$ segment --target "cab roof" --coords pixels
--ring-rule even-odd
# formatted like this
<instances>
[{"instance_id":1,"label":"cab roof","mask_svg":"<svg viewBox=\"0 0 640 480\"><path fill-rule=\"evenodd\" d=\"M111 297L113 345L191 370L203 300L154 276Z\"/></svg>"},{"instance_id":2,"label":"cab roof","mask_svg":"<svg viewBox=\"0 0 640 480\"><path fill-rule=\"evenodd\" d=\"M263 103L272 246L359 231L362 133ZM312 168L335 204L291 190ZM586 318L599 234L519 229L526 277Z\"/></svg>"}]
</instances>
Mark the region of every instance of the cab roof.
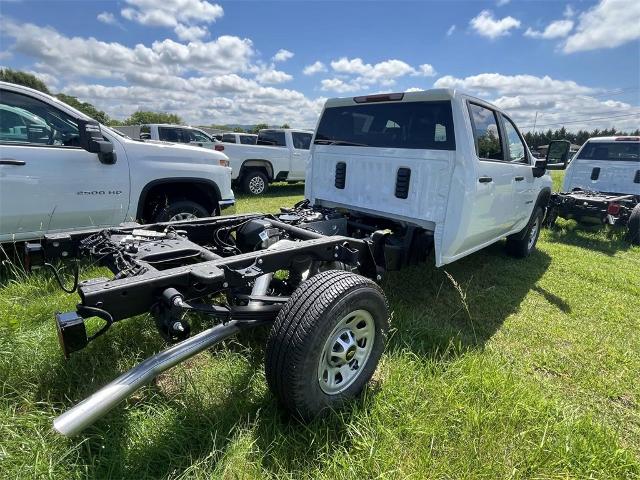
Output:
<instances>
[{"instance_id":1,"label":"cab roof","mask_svg":"<svg viewBox=\"0 0 640 480\"><path fill-rule=\"evenodd\" d=\"M640 136L626 136L622 135L620 136L612 136L594 137L588 138L587 142L601 143L606 142L625 142L640 143Z\"/></svg>"}]
</instances>

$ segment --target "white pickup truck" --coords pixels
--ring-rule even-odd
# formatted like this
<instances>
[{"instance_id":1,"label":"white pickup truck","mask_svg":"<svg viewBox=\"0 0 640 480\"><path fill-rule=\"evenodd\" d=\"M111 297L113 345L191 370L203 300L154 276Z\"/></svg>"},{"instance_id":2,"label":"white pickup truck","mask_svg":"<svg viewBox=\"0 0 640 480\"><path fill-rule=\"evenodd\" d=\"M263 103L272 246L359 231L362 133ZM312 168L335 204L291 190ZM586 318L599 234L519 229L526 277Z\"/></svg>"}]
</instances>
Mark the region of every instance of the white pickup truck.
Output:
<instances>
[{"instance_id":1,"label":"white pickup truck","mask_svg":"<svg viewBox=\"0 0 640 480\"><path fill-rule=\"evenodd\" d=\"M254 134L247 133L231 132L226 132L221 135L220 139L223 143L227 143L249 145L256 145L257 143L258 135Z\"/></svg>"},{"instance_id":2,"label":"white pickup truck","mask_svg":"<svg viewBox=\"0 0 640 480\"><path fill-rule=\"evenodd\" d=\"M305 130L283 129L264 129L259 132L256 145L225 144L225 152L229 158L233 173L233 180L240 184L244 192L254 195L264 194L272 181L286 181L291 182L304 180L306 164L309 156L309 149L313 132Z\"/></svg>"},{"instance_id":3,"label":"white pickup truck","mask_svg":"<svg viewBox=\"0 0 640 480\"><path fill-rule=\"evenodd\" d=\"M0 82L0 242L28 240L38 238L44 234L116 225L130 220L163 221L209 216L235 204L227 158L223 153L185 145L147 143L132 139L98 123L55 98L35 90L10 83Z\"/></svg>"},{"instance_id":4,"label":"white pickup truck","mask_svg":"<svg viewBox=\"0 0 640 480\"><path fill-rule=\"evenodd\" d=\"M224 147L221 142L209 134L200 129L191 126L168 124L144 124L140 126L140 139L145 140L151 140L175 143L179 143L202 147L219 151L224 151Z\"/></svg>"}]
</instances>

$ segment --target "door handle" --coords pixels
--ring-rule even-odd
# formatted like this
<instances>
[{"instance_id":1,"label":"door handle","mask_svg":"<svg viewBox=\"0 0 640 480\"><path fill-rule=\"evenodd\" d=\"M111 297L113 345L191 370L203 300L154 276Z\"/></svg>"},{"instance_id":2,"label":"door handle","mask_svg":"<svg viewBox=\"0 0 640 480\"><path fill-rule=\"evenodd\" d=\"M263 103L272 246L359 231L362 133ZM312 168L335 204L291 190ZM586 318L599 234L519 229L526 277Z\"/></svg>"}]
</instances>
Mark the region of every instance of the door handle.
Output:
<instances>
[{"instance_id":1,"label":"door handle","mask_svg":"<svg viewBox=\"0 0 640 480\"><path fill-rule=\"evenodd\" d=\"M489 183L493 181L492 177L484 176L482 176L477 180L481 183Z\"/></svg>"},{"instance_id":2,"label":"door handle","mask_svg":"<svg viewBox=\"0 0 640 480\"><path fill-rule=\"evenodd\" d=\"M515 179L516 182L522 181L524 180L524 176L516 176Z\"/></svg>"},{"instance_id":3,"label":"door handle","mask_svg":"<svg viewBox=\"0 0 640 480\"><path fill-rule=\"evenodd\" d=\"M26 165L26 162L22 160L18 160L10 158L4 158L0 159L0 165L8 165L21 166Z\"/></svg>"}]
</instances>

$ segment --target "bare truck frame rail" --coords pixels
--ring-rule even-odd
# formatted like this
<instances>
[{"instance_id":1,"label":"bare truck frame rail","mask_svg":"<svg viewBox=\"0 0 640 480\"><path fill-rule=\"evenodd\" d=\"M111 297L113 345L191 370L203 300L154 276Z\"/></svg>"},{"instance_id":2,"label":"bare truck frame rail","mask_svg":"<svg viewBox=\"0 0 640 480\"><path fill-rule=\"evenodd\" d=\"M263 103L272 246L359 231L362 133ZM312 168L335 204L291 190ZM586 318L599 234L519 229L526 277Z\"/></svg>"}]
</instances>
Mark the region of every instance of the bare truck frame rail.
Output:
<instances>
[{"instance_id":1,"label":"bare truck frame rail","mask_svg":"<svg viewBox=\"0 0 640 480\"><path fill-rule=\"evenodd\" d=\"M77 283L69 292L76 289L81 299L75 311L55 314L61 348L67 356L83 348L105 332L117 321L150 312L161 335L174 346L149 358L57 418L53 425L60 434L72 435L81 431L160 373L241 330L271 323L265 366L268 384L283 405L303 418L311 418L357 395L372 375L381 356L388 327L388 310L383 292L370 278L379 280L383 271L424 260L433 243L431 232L414 227L389 226L383 219L356 217L327 208L312 207L304 201L278 215L250 214L143 225L129 224L116 228L48 235L39 243L26 243L26 261L31 268L46 264L61 279L54 264L57 260L87 257L98 260L113 272L114 278L96 278ZM214 326L191 337L187 312L212 317ZM89 336L84 320L90 317L100 317L105 325Z\"/></svg>"}]
</instances>

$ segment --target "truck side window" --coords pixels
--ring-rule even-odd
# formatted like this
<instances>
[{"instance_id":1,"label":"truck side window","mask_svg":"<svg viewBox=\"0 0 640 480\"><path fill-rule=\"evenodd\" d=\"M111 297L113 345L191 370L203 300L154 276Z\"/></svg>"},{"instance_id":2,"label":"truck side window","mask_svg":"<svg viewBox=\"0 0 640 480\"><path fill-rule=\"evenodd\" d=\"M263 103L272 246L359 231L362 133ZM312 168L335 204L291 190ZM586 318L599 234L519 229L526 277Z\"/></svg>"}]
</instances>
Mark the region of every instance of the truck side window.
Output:
<instances>
[{"instance_id":1,"label":"truck side window","mask_svg":"<svg viewBox=\"0 0 640 480\"><path fill-rule=\"evenodd\" d=\"M482 159L504 160L504 154L502 150L502 140L500 131L498 127L498 121L495 112L482 106L471 103L469 105L473 126L473 130L477 156Z\"/></svg>"},{"instance_id":2,"label":"truck side window","mask_svg":"<svg viewBox=\"0 0 640 480\"><path fill-rule=\"evenodd\" d=\"M178 129L174 128L166 127L158 127L158 132L159 140L163 141L172 142L176 143L180 141L180 137Z\"/></svg>"},{"instance_id":3,"label":"truck side window","mask_svg":"<svg viewBox=\"0 0 640 480\"><path fill-rule=\"evenodd\" d=\"M259 132L257 143L259 145L265 145L282 147L286 147L285 132L281 131L264 130L264 131Z\"/></svg>"},{"instance_id":4,"label":"truck side window","mask_svg":"<svg viewBox=\"0 0 640 480\"><path fill-rule=\"evenodd\" d=\"M509 161L516 163L529 163L526 154L526 147L513 122L506 116L502 115L504 121L505 133L509 150Z\"/></svg>"},{"instance_id":5,"label":"truck side window","mask_svg":"<svg viewBox=\"0 0 640 480\"><path fill-rule=\"evenodd\" d=\"M240 135L240 142L241 144L250 145L255 145L256 143L257 137L250 135Z\"/></svg>"},{"instance_id":6,"label":"truck side window","mask_svg":"<svg viewBox=\"0 0 640 480\"><path fill-rule=\"evenodd\" d=\"M210 138L202 132L198 130L192 130L188 132L189 134L189 141L194 142L210 142L213 140Z\"/></svg>"},{"instance_id":7,"label":"truck side window","mask_svg":"<svg viewBox=\"0 0 640 480\"><path fill-rule=\"evenodd\" d=\"M223 142L230 143L236 143L236 139L234 134L223 134L222 139Z\"/></svg>"},{"instance_id":8,"label":"truck side window","mask_svg":"<svg viewBox=\"0 0 640 480\"><path fill-rule=\"evenodd\" d=\"M309 150L312 137L311 133L292 132L292 137L293 145L295 149L300 149Z\"/></svg>"},{"instance_id":9,"label":"truck side window","mask_svg":"<svg viewBox=\"0 0 640 480\"><path fill-rule=\"evenodd\" d=\"M17 143L30 145L79 147L79 130L76 122L72 117L52 106L35 98L9 91L1 90L0 95L0 143L11 144Z\"/></svg>"}]
</instances>

